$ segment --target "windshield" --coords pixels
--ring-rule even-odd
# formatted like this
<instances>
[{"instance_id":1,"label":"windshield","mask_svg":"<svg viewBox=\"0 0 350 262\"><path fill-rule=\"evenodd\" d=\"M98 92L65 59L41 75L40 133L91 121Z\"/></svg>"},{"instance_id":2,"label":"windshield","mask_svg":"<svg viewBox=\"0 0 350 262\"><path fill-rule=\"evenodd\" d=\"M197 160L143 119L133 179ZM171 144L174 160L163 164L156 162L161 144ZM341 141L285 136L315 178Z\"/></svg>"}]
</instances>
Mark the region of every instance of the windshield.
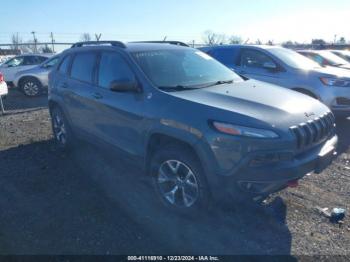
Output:
<instances>
[{"instance_id":1,"label":"windshield","mask_svg":"<svg viewBox=\"0 0 350 262\"><path fill-rule=\"evenodd\" d=\"M7 65L12 67L17 66L21 64L22 64L22 63L24 59L23 57L16 57L12 59L11 59L4 63Z\"/></svg>"},{"instance_id":2,"label":"windshield","mask_svg":"<svg viewBox=\"0 0 350 262\"><path fill-rule=\"evenodd\" d=\"M320 51L318 54L328 61L329 64L333 66L343 65L348 63L347 61L340 57L336 55L329 51Z\"/></svg>"},{"instance_id":3,"label":"windshield","mask_svg":"<svg viewBox=\"0 0 350 262\"><path fill-rule=\"evenodd\" d=\"M208 85L211 83L236 80L241 81L242 79L232 71L208 55L198 50L190 49L180 49L178 50L167 50L147 51L137 52L133 53L134 58L151 81L158 87L174 87L178 86L187 87L199 87Z\"/></svg>"},{"instance_id":4,"label":"windshield","mask_svg":"<svg viewBox=\"0 0 350 262\"><path fill-rule=\"evenodd\" d=\"M47 67L52 67L56 65L59 59L59 56L56 56L46 61L42 64L42 66Z\"/></svg>"},{"instance_id":5,"label":"windshield","mask_svg":"<svg viewBox=\"0 0 350 262\"><path fill-rule=\"evenodd\" d=\"M293 68L300 69L311 69L320 67L317 63L313 61L294 51L288 49L282 48L270 48L272 49L268 49L268 51L284 62L284 63Z\"/></svg>"}]
</instances>

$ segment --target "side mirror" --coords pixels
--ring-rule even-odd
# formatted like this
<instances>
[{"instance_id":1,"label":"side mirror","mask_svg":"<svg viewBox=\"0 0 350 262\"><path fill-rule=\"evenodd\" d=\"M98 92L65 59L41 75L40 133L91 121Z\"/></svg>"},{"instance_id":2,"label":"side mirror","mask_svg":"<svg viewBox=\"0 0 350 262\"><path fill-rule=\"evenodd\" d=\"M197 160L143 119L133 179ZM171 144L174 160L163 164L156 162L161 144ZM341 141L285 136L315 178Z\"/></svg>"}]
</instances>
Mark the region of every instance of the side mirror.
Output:
<instances>
[{"instance_id":1,"label":"side mirror","mask_svg":"<svg viewBox=\"0 0 350 262\"><path fill-rule=\"evenodd\" d=\"M140 89L137 82L133 80L127 80L123 79L125 80L115 80L110 83L110 90L116 92L140 92Z\"/></svg>"},{"instance_id":2,"label":"side mirror","mask_svg":"<svg viewBox=\"0 0 350 262\"><path fill-rule=\"evenodd\" d=\"M277 70L277 65L275 63L271 62L265 62L263 65L264 68L270 70L274 71Z\"/></svg>"}]
</instances>

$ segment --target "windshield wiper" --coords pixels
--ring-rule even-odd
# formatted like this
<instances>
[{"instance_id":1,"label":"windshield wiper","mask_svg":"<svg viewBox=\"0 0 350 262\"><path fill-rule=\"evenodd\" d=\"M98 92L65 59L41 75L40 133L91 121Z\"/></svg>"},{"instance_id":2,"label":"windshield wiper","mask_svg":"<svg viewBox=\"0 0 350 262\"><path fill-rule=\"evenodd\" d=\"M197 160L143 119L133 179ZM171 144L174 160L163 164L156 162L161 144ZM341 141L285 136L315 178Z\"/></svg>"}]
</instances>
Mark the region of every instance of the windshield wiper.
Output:
<instances>
[{"instance_id":1,"label":"windshield wiper","mask_svg":"<svg viewBox=\"0 0 350 262\"><path fill-rule=\"evenodd\" d=\"M175 86L158 86L159 89L166 91L177 91L190 90L197 89L197 88L181 85L177 85Z\"/></svg>"},{"instance_id":2,"label":"windshield wiper","mask_svg":"<svg viewBox=\"0 0 350 262\"><path fill-rule=\"evenodd\" d=\"M234 82L234 80L221 80L217 81L213 83L211 83L205 86L205 87L209 87L214 86L225 84L229 84Z\"/></svg>"}]
</instances>

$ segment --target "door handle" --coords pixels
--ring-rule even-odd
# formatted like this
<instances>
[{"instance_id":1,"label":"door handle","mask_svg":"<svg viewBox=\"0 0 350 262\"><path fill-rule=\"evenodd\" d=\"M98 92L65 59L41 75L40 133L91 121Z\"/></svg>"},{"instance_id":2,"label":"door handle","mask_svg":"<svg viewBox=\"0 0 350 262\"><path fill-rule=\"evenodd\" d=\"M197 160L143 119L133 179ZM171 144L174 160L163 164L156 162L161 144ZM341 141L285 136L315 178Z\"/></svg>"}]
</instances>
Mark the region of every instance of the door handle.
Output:
<instances>
[{"instance_id":1,"label":"door handle","mask_svg":"<svg viewBox=\"0 0 350 262\"><path fill-rule=\"evenodd\" d=\"M61 88L68 88L68 84L66 83L62 83L61 86Z\"/></svg>"},{"instance_id":2,"label":"door handle","mask_svg":"<svg viewBox=\"0 0 350 262\"><path fill-rule=\"evenodd\" d=\"M92 96L96 99L102 99L103 97L101 94L96 92L97 93L93 93Z\"/></svg>"}]
</instances>

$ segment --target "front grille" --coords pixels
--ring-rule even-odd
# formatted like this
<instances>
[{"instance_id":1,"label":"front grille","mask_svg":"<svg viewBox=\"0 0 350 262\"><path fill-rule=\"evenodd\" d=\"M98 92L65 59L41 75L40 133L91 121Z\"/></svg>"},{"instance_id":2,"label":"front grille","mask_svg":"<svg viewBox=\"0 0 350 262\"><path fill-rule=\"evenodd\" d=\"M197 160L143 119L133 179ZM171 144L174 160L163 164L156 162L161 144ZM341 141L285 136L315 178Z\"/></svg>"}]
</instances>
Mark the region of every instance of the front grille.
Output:
<instances>
[{"instance_id":1,"label":"front grille","mask_svg":"<svg viewBox=\"0 0 350 262\"><path fill-rule=\"evenodd\" d=\"M330 136L330 134L334 133L335 125L335 119L332 113L330 112L319 117L304 123L299 124L298 126L294 126L290 127L290 129L296 138L297 144L298 149L303 149L315 144L321 141L325 138Z\"/></svg>"},{"instance_id":2,"label":"front grille","mask_svg":"<svg viewBox=\"0 0 350 262\"><path fill-rule=\"evenodd\" d=\"M344 98L345 97L340 97L336 99L338 105L344 105L349 106L350 104L350 99Z\"/></svg>"}]
</instances>

